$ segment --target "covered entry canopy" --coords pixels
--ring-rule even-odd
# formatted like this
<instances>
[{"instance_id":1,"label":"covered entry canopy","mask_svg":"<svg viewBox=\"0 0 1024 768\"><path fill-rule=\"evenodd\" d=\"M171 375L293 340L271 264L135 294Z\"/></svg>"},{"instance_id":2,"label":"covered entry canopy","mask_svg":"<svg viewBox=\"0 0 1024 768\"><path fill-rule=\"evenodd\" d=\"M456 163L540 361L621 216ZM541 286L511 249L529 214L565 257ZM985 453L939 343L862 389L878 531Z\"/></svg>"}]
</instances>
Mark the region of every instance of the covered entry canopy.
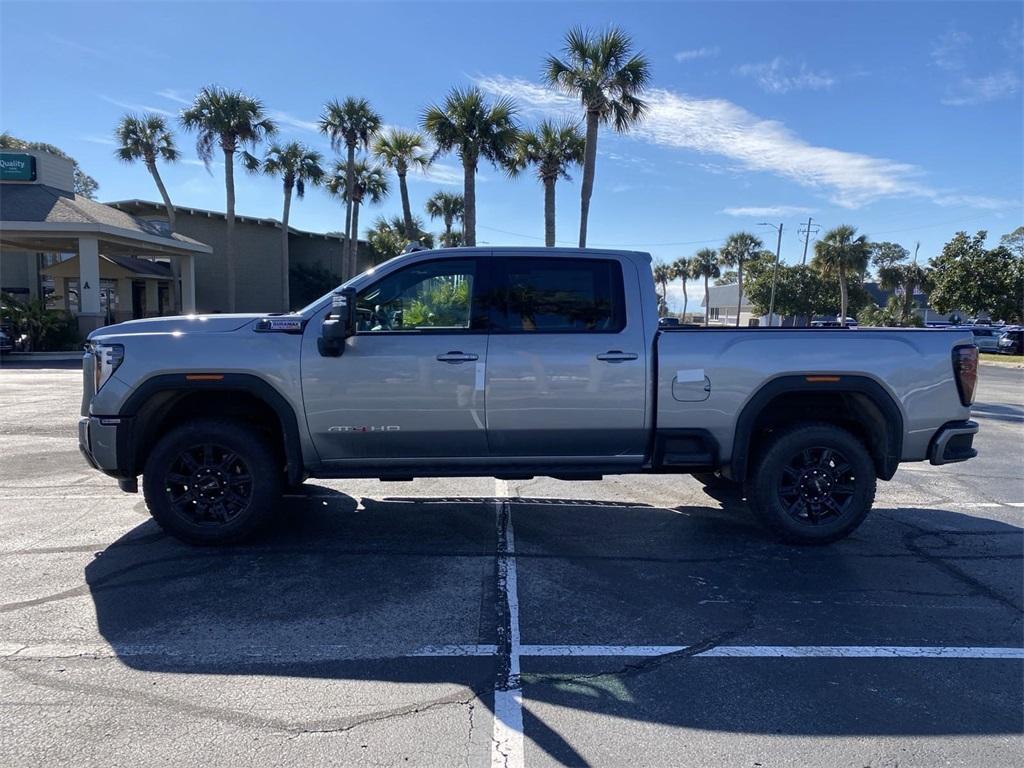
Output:
<instances>
[{"instance_id":1,"label":"covered entry canopy","mask_svg":"<svg viewBox=\"0 0 1024 768\"><path fill-rule=\"evenodd\" d=\"M77 253L77 275L79 282L79 330L86 334L103 323L100 307L100 254L124 264L123 257L160 258L176 259L181 266L181 300L183 312L195 312L194 256L213 253L211 247L190 238L168 232L155 223L141 220L121 211L66 191L43 184L21 184L5 183L0 191L0 256L4 251Z\"/></svg>"}]
</instances>

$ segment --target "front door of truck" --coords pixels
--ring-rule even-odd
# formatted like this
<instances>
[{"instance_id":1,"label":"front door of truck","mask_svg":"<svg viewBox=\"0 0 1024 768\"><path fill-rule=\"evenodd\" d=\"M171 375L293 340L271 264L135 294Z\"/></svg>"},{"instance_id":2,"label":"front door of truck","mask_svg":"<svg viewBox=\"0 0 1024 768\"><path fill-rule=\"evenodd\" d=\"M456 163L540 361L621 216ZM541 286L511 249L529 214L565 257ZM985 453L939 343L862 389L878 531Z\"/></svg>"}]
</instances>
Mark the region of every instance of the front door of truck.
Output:
<instances>
[{"instance_id":1,"label":"front door of truck","mask_svg":"<svg viewBox=\"0 0 1024 768\"><path fill-rule=\"evenodd\" d=\"M508 457L514 462L530 463L530 457L594 458L638 464L645 452L647 436L645 421L647 369L646 344L639 311L629 317L626 298L639 309L642 300L633 263L618 256L511 256L494 260L495 285L504 305L495 317L486 370L488 439L491 455Z\"/></svg>"},{"instance_id":2,"label":"front door of truck","mask_svg":"<svg viewBox=\"0 0 1024 768\"><path fill-rule=\"evenodd\" d=\"M315 327L307 336L302 363L303 391L308 427L322 461L410 459L425 460L486 456L484 370L488 348L487 315L478 299L487 281L487 258L451 258L422 259L387 274L360 290L357 296L358 332L346 342L344 353L337 357L321 357L316 350Z\"/></svg>"}]
</instances>

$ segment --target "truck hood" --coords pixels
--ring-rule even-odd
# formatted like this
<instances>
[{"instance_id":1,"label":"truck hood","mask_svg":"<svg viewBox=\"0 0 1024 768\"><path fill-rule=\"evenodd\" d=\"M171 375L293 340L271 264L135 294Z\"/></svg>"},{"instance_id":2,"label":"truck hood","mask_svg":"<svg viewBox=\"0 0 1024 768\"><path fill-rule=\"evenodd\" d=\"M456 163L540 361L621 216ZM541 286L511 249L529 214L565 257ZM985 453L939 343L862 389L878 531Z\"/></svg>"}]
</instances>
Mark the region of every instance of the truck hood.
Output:
<instances>
[{"instance_id":1,"label":"truck hood","mask_svg":"<svg viewBox=\"0 0 1024 768\"><path fill-rule=\"evenodd\" d=\"M228 333L239 329L266 315L262 314L212 314L210 315L194 315L159 317L128 321L100 328L88 335L90 340L103 337L148 334L167 334L177 332L184 334L211 333Z\"/></svg>"}]
</instances>

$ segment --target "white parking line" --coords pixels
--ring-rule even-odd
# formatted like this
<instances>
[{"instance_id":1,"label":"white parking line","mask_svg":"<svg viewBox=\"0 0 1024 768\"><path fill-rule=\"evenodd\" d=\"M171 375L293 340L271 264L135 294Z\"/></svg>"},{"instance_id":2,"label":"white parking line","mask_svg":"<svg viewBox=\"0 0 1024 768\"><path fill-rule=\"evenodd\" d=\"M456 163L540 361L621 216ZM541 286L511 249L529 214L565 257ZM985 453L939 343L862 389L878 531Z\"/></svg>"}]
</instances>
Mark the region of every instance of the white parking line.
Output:
<instances>
[{"instance_id":1,"label":"white parking line","mask_svg":"<svg viewBox=\"0 0 1024 768\"><path fill-rule=\"evenodd\" d=\"M496 680L491 757L492 768L522 768L524 764L524 737L521 684L520 679L520 654L521 642L514 532L511 517L511 507L507 509L508 516L503 526L502 519L510 492L508 481L495 479L496 511L499 539L498 578L499 600L503 601L507 612L508 644L508 671L505 680Z\"/></svg>"},{"instance_id":2,"label":"white parking line","mask_svg":"<svg viewBox=\"0 0 1024 768\"><path fill-rule=\"evenodd\" d=\"M1024 648L998 647L895 646L718 646L696 653L692 657L725 658L939 658L962 659L1024 659ZM522 645L520 655L538 657L654 657L686 651L689 646L627 645Z\"/></svg>"},{"instance_id":3,"label":"white parking line","mask_svg":"<svg viewBox=\"0 0 1024 768\"><path fill-rule=\"evenodd\" d=\"M18 642L0 642L0 658L34 660L81 658L102 659L140 657L161 657L194 664L269 663L304 661L395 660L432 657L492 657L498 654L498 646L486 644L454 644L425 646L392 656L368 656L362 648L340 645L304 646L236 646L229 652L220 647L208 649L186 645L148 644L103 644L45 643L32 645ZM696 658L901 658L1024 660L1024 648L1004 647L929 646L718 646L692 654ZM685 651L692 647L684 645L519 645L518 657L656 657ZM513 690L498 691L506 712L513 721L521 722L521 713L516 714L515 707L521 707L521 686Z\"/></svg>"}]
</instances>

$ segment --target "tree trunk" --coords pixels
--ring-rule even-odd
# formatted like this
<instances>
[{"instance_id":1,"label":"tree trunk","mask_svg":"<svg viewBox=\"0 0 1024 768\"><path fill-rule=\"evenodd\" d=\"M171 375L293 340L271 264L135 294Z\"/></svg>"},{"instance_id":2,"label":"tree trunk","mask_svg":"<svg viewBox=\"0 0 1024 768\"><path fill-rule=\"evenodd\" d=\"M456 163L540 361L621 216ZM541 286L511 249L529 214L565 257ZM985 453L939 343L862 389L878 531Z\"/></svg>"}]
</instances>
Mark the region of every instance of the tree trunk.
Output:
<instances>
[{"instance_id":1,"label":"tree trunk","mask_svg":"<svg viewBox=\"0 0 1024 768\"><path fill-rule=\"evenodd\" d=\"M418 241L417 234L414 228L413 223L407 186L406 169L403 167L398 170L397 175L398 175L405 231L406 238L411 241Z\"/></svg>"},{"instance_id":2,"label":"tree trunk","mask_svg":"<svg viewBox=\"0 0 1024 768\"><path fill-rule=\"evenodd\" d=\"M737 317L736 320L735 327L740 328L740 318L743 296L743 261L741 257L738 261L737 279L738 291Z\"/></svg>"},{"instance_id":3,"label":"tree trunk","mask_svg":"<svg viewBox=\"0 0 1024 768\"><path fill-rule=\"evenodd\" d=\"M594 183L596 159L596 149L598 134L598 113L588 111L586 122L586 138L581 195L581 211L579 241L579 248L586 248L589 210Z\"/></svg>"},{"instance_id":4,"label":"tree trunk","mask_svg":"<svg viewBox=\"0 0 1024 768\"><path fill-rule=\"evenodd\" d=\"M356 259L352 241L353 237L352 221L353 201L355 181L354 169L355 155L355 143L347 144L346 189L346 221L345 238L343 254L342 273L343 281L346 281L354 275Z\"/></svg>"},{"instance_id":5,"label":"tree trunk","mask_svg":"<svg viewBox=\"0 0 1024 768\"><path fill-rule=\"evenodd\" d=\"M844 265L840 262L839 269L839 278L841 299L840 316L841 314L840 325L845 328L847 325L846 319L847 311L848 295L845 270Z\"/></svg>"},{"instance_id":6,"label":"tree trunk","mask_svg":"<svg viewBox=\"0 0 1024 768\"><path fill-rule=\"evenodd\" d=\"M288 227L292 189L289 185L284 188L284 205L282 217L282 253L281 276L283 311L287 313L290 309L290 290L289 271L290 267Z\"/></svg>"},{"instance_id":7,"label":"tree trunk","mask_svg":"<svg viewBox=\"0 0 1024 768\"><path fill-rule=\"evenodd\" d=\"M445 228L444 237L444 247L452 247L452 235L453 217L449 216L445 216L444 219Z\"/></svg>"},{"instance_id":8,"label":"tree trunk","mask_svg":"<svg viewBox=\"0 0 1024 768\"><path fill-rule=\"evenodd\" d=\"M687 288L686 284L687 280L685 276L681 277L684 296L684 308L682 321L686 323L686 317L688 305L688 297Z\"/></svg>"},{"instance_id":9,"label":"tree trunk","mask_svg":"<svg viewBox=\"0 0 1024 768\"><path fill-rule=\"evenodd\" d=\"M358 233L358 223L359 205L359 201L354 201L352 208L352 226L354 231ZM355 276L355 263L353 263L353 270L349 277Z\"/></svg>"},{"instance_id":10,"label":"tree trunk","mask_svg":"<svg viewBox=\"0 0 1024 768\"><path fill-rule=\"evenodd\" d=\"M465 207L463 240L466 246L475 247L476 243L476 211L475 188L476 156L464 155L463 159L464 179L464 203Z\"/></svg>"},{"instance_id":11,"label":"tree trunk","mask_svg":"<svg viewBox=\"0 0 1024 768\"><path fill-rule=\"evenodd\" d=\"M146 163L164 203L167 214L169 231L174 234L176 225L176 215L168 193L158 171L156 163ZM170 295L172 307L172 314L177 314L182 310L179 298L180 290L180 265L177 256L170 256L171 280Z\"/></svg>"},{"instance_id":12,"label":"tree trunk","mask_svg":"<svg viewBox=\"0 0 1024 768\"><path fill-rule=\"evenodd\" d=\"M235 221L235 193L233 167L233 150L224 149L226 193L227 199L226 224L226 247L227 289L228 299L227 306L228 312L234 313L236 309L236 271L234 233Z\"/></svg>"},{"instance_id":13,"label":"tree trunk","mask_svg":"<svg viewBox=\"0 0 1024 768\"><path fill-rule=\"evenodd\" d=\"M705 321L704 323L705 327L709 327L709 278L707 274L704 275L705 301Z\"/></svg>"},{"instance_id":14,"label":"tree trunk","mask_svg":"<svg viewBox=\"0 0 1024 768\"><path fill-rule=\"evenodd\" d=\"M596 112L587 112L587 142L584 149L583 164L583 183L580 193L580 248L587 248L587 225L590 214L590 198L594 191L594 170L597 163L597 123L598 117Z\"/></svg>"},{"instance_id":15,"label":"tree trunk","mask_svg":"<svg viewBox=\"0 0 1024 768\"><path fill-rule=\"evenodd\" d=\"M555 198L555 178L544 179L544 204L545 226L545 247L555 247L556 228L555 217L556 213Z\"/></svg>"}]
</instances>

